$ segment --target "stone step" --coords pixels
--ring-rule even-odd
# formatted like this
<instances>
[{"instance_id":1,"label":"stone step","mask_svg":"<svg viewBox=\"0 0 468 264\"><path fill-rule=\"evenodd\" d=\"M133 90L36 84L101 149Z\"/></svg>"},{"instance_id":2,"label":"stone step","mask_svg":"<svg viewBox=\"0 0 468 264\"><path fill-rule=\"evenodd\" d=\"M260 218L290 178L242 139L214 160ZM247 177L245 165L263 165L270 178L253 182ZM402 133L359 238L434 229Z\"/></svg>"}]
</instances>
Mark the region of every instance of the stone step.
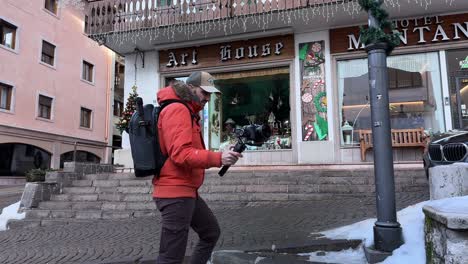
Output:
<instances>
[{"instance_id":1,"label":"stone step","mask_svg":"<svg viewBox=\"0 0 468 264\"><path fill-rule=\"evenodd\" d=\"M118 180L110 179L106 179L108 180L74 180L71 187L107 187L128 186L151 186L152 184L153 183L149 180L128 179Z\"/></svg>"},{"instance_id":2,"label":"stone step","mask_svg":"<svg viewBox=\"0 0 468 264\"><path fill-rule=\"evenodd\" d=\"M148 193L129 193L125 194L115 192L117 193L111 193L89 194L61 194L52 196L50 201L73 201L77 202L82 201L115 201L134 202L138 202L153 201L152 194Z\"/></svg>"},{"instance_id":3,"label":"stone step","mask_svg":"<svg viewBox=\"0 0 468 264\"><path fill-rule=\"evenodd\" d=\"M24 220L28 221L48 219L111 219L134 218L144 217L155 216L157 211L156 206L152 203L154 205L147 204L145 209L142 205L133 206L136 208L127 208L111 207L100 210L55 210L33 209L29 209L25 210L26 216Z\"/></svg>"},{"instance_id":4,"label":"stone step","mask_svg":"<svg viewBox=\"0 0 468 264\"><path fill-rule=\"evenodd\" d=\"M147 201L105 201L83 202L61 201L45 201L40 203L38 209L43 210L100 210L151 210L156 209L154 201L148 199ZM36 210L35 208L31 210Z\"/></svg>"},{"instance_id":5,"label":"stone step","mask_svg":"<svg viewBox=\"0 0 468 264\"><path fill-rule=\"evenodd\" d=\"M114 193L133 194L144 193L152 193L152 186L146 185L144 186L125 186L103 187L97 187L93 186L89 187L65 187L62 189L62 193L65 194L91 194Z\"/></svg>"}]
</instances>

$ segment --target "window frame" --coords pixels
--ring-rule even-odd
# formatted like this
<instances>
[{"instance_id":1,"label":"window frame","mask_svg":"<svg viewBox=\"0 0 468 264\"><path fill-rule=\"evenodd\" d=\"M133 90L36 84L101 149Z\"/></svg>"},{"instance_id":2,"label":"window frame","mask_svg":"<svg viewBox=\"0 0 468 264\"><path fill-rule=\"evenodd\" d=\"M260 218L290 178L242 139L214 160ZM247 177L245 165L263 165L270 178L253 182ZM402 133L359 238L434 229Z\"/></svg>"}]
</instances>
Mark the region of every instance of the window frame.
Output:
<instances>
[{"instance_id":1,"label":"window frame","mask_svg":"<svg viewBox=\"0 0 468 264\"><path fill-rule=\"evenodd\" d=\"M1 108L0 109L0 113L9 113L13 114L14 113L15 105L15 95L16 91L15 86L11 83L4 81L0 80L0 90L1 88L1 86L5 86L8 88L10 88L10 96L9 101L10 99L9 105L9 109ZM0 92L0 98L1 96L1 91Z\"/></svg>"},{"instance_id":2,"label":"window frame","mask_svg":"<svg viewBox=\"0 0 468 264\"><path fill-rule=\"evenodd\" d=\"M57 52L58 46L54 43L43 38L41 39L41 43L39 51L39 63L50 68L55 69L57 68ZM53 46L54 46L54 52L53 63L52 65L48 63L43 61L42 58L43 54L44 42L45 42Z\"/></svg>"},{"instance_id":3,"label":"window frame","mask_svg":"<svg viewBox=\"0 0 468 264\"><path fill-rule=\"evenodd\" d=\"M344 61L365 60L369 61L366 53L361 51L353 54L332 54L333 74L334 79L333 84L335 85L334 92L336 92L337 96L334 100L337 106L337 117L339 121L334 129L334 134L335 132L341 142L339 146L340 149L355 148L359 148L360 144L359 142L348 144L343 144L344 140L341 121L342 123L347 119L343 119L340 113L343 109L338 100L340 92L340 86L338 66L339 63ZM437 61L438 69L436 72L440 79L440 99L443 100L444 93L443 68L444 62L440 54L441 54L439 49L429 49L417 47L417 48L410 47L405 49L398 49L388 57L411 56L420 55L429 56L431 53L437 56ZM447 131L447 121L446 123L447 116L444 116L436 120L442 120L441 123L438 123L440 131ZM397 102L389 102L389 107L389 108L401 105L411 104L416 101L399 101ZM424 80L420 83L415 82L412 79L412 85L416 85L413 87L419 87L415 84L420 84L428 90L432 88L433 98L437 97L433 86L424 86ZM437 105L438 110L433 112L435 117L438 111L442 112L443 116L447 110L441 101L442 105ZM389 83L389 92L393 89L405 89L412 88L411 86L407 87L392 87ZM370 115L371 110L369 101L366 108ZM387 67L391 69L391 62L387 61ZM424 77L426 81L430 80L429 77ZM354 132L358 131L359 129L353 128ZM424 126L424 129L433 129ZM367 128L360 128L363 129L371 129L371 127ZM392 109L390 109L390 116L392 113ZM436 99L433 103L437 104ZM389 101L391 99L389 93ZM350 122L354 120L346 120ZM399 128L392 128L393 129L401 129Z\"/></svg>"},{"instance_id":4,"label":"window frame","mask_svg":"<svg viewBox=\"0 0 468 264\"><path fill-rule=\"evenodd\" d=\"M95 84L95 64L91 62L88 60L82 59L81 68L81 74L80 79L84 82L93 85ZM90 65L91 67L91 80L86 79L84 78L88 76L84 76L85 72L85 65Z\"/></svg>"},{"instance_id":5,"label":"window frame","mask_svg":"<svg viewBox=\"0 0 468 264\"><path fill-rule=\"evenodd\" d=\"M13 27L15 27L15 31L13 41L13 48L9 47L5 45L0 42L0 48L16 53L18 53L19 47L19 38L20 28L17 23L12 23L11 20L5 19L4 17L0 16L0 22L4 22L0 24L2 24L2 29L3 27L3 23L7 24ZM1 38L3 39L3 32Z\"/></svg>"},{"instance_id":6,"label":"window frame","mask_svg":"<svg viewBox=\"0 0 468 264\"><path fill-rule=\"evenodd\" d=\"M43 5L43 10L47 13L57 18L59 18L59 14L60 10L58 3L58 1L57 0L53 0L54 1L56 5L56 9L54 13L54 11L47 8L47 3L52 0L44 0Z\"/></svg>"},{"instance_id":7,"label":"window frame","mask_svg":"<svg viewBox=\"0 0 468 264\"><path fill-rule=\"evenodd\" d=\"M53 122L54 120L55 100L55 96L51 96L45 93L40 92L37 94L36 107L36 119L40 120L45 121ZM41 96L46 97L51 99L50 111L50 115L49 118L43 117L39 115L41 114L40 107L40 98Z\"/></svg>"},{"instance_id":8,"label":"window frame","mask_svg":"<svg viewBox=\"0 0 468 264\"><path fill-rule=\"evenodd\" d=\"M93 126L93 113L94 111L88 107L84 106L80 106L80 119L79 128L88 130L92 130ZM83 126L83 111L89 111L89 118L88 123L89 121L89 127L85 126Z\"/></svg>"}]
</instances>

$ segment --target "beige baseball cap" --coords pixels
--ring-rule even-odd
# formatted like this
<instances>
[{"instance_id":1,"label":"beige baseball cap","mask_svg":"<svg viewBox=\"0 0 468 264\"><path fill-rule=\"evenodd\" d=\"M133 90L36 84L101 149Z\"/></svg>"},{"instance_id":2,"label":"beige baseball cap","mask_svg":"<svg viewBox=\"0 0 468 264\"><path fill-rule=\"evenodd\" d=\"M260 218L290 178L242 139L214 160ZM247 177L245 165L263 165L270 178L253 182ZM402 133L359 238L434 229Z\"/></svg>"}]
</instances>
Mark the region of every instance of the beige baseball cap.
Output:
<instances>
[{"instance_id":1,"label":"beige baseball cap","mask_svg":"<svg viewBox=\"0 0 468 264\"><path fill-rule=\"evenodd\" d=\"M200 71L196 71L198 72L193 72L188 78L186 81L186 84L190 84L192 85L201 87L204 91L211 93L221 93L214 85L215 78L210 74L208 72Z\"/></svg>"}]
</instances>

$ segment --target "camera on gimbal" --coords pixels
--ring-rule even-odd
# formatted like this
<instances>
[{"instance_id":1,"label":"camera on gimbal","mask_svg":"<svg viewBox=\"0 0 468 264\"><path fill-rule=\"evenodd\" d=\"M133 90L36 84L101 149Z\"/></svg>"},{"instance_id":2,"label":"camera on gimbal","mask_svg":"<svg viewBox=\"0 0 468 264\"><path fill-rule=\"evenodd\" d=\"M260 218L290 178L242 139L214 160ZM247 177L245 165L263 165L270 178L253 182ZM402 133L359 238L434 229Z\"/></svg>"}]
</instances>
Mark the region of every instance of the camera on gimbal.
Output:
<instances>
[{"instance_id":1,"label":"camera on gimbal","mask_svg":"<svg viewBox=\"0 0 468 264\"><path fill-rule=\"evenodd\" d=\"M234 132L238 140L233 149L234 152L242 153L246 149L246 145L255 146L260 146L270 138L271 134L271 129L269 125L264 125L250 124L252 125L247 125L240 129L236 129ZM224 165L218 174L219 176L223 176L230 166Z\"/></svg>"}]
</instances>

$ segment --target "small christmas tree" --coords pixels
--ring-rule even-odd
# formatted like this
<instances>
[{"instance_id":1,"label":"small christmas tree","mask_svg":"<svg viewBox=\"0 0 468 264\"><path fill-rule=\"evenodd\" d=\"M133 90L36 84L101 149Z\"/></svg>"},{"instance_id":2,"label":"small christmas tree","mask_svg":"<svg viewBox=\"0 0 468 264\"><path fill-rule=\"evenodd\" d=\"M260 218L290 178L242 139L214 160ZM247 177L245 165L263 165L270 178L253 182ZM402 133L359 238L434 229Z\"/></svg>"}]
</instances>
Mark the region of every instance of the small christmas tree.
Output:
<instances>
[{"instance_id":1,"label":"small christmas tree","mask_svg":"<svg viewBox=\"0 0 468 264\"><path fill-rule=\"evenodd\" d=\"M129 123L132 116L136 109L136 99L138 96L137 90L137 86L135 84L132 88L132 92L130 93L128 98L127 101L125 109L116 125L118 130L122 133L124 131L128 132Z\"/></svg>"}]
</instances>

